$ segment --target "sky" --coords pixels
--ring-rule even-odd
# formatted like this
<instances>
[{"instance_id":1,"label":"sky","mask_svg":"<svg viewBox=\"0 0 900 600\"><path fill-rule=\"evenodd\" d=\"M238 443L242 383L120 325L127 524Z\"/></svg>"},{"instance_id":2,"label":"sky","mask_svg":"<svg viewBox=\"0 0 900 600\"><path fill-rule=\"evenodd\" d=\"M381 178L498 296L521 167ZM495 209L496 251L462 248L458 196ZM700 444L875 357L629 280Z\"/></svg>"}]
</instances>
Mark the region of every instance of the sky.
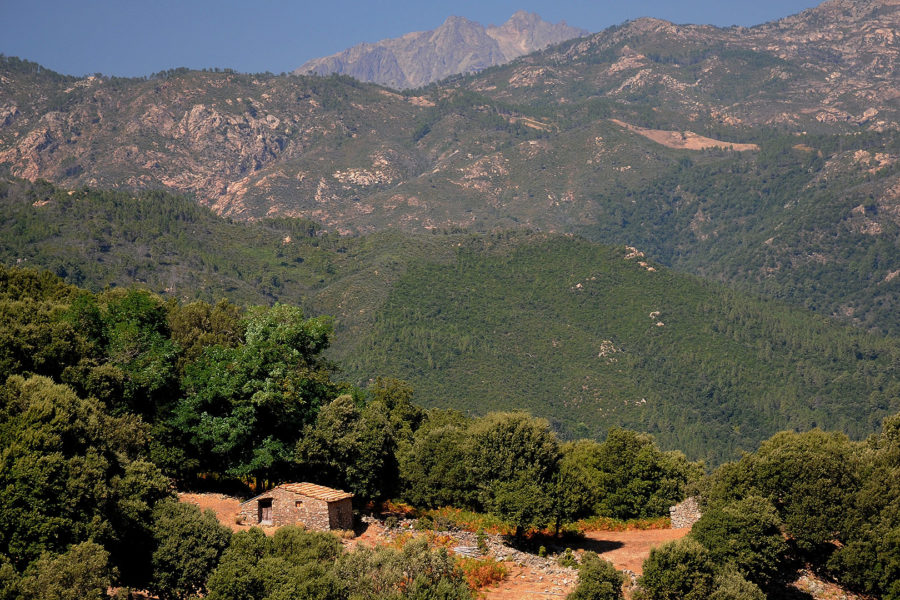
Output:
<instances>
[{"instance_id":1,"label":"sky","mask_svg":"<svg viewBox=\"0 0 900 600\"><path fill-rule=\"evenodd\" d=\"M452 2L413 0L240 0L0 0L0 53L31 60L60 73L79 76L96 73L120 76L141 76L176 67L203 68L231 68L241 72L289 72L314 57L332 54L362 42L372 42L414 31L434 29L452 14L485 24L502 24L516 10L535 12L552 23L560 21L595 32L631 19L648 15L680 23L750 26L793 14L820 3L813 0L614 0L456 0Z\"/></svg>"}]
</instances>

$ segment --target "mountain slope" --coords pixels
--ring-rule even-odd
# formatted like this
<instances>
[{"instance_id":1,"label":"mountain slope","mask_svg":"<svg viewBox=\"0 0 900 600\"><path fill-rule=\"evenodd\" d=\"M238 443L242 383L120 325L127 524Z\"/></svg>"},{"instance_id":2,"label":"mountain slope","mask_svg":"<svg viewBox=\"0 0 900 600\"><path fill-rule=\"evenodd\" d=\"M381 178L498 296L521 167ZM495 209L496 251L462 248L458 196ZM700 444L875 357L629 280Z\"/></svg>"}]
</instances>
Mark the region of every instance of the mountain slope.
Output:
<instances>
[{"instance_id":1,"label":"mountain slope","mask_svg":"<svg viewBox=\"0 0 900 600\"><path fill-rule=\"evenodd\" d=\"M896 91L900 4L895 0L832 1L790 18L748 29L684 26L644 19L522 57L510 63L405 95L343 77L290 77L175 71L144 79L70 79L10 58L0 64L0 160L14 175L52 180L72 189L80 185L120 189L163 188L192 194L198 202L232 218L304 217L342 234L397 229L404 231L526 229L580 234L594 240L636 246L662 264L779 297L876 331L900 334L900 99Z\"/></svg>"},{"instance_id":2,"label":"mountain slope","mask_svg":"<svg viewBox=\"0 0 900 600\"><path fill-rule=\"evenodd\" d=\"M247 303L285 302L302 305L308 314L334 314L336 331L331 356L343 366L342 376L363 386L375 375L403 377L415 385L418 402L481 414L491 410L524 408L547 418L567 437L601 436L613 425L654 432L662 445L716 462L750 449L777 430L818 426L838 428L859 439L877 428L882 417L900 409L900 346L896 339L873 336L774 301L765 301L662 268L632 248L607 246L570 236L517 232L492 235L383 233L349 238L317 234L308 222L281 219L256 223L231 223L181 198L152 192L136 198L120 193L63 190L13 181L0 184L0 210L9 217L0 224L0 264L46 268L93 290L137 281L155 291L184 299L227 297Z\"/></svg>"},{"instance_id":3,"label":"mountain slope","mask_svg":"<svg viewBox=\"0 0 900 600\"><path fill-rule=\"evenodd\" d=\"M586 35L586 30L570 27L563 22L555 25L544 21L536 14L519 11L501 26L484 26L461 17L451 16L435 30L409 33L401 37L358 45L334 55L310 60L295 70L294 74L340 74L398 89L417 88L459 73L477 72L488 67L505 63L520 56L569 39Z\"/></svg>"}]
</instances>

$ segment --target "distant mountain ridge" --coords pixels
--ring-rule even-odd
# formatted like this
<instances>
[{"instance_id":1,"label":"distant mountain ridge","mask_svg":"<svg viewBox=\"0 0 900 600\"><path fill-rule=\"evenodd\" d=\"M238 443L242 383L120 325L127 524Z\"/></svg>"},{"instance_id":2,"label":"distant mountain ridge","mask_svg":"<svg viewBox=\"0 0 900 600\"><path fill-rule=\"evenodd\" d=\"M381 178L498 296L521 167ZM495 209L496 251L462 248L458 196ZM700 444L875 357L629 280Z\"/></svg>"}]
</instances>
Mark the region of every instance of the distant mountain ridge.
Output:
<instances>
[{"instance_id":1,"label":"distant mountain ridge","mask_svg":"<svg viewBox=\"0 0 900 600\"><path fill-rule=\"evenodd\" d=\"M0 174L52 181L69 189L166 189L192 195L198 202L229 218L303 217L341 235L384 230L486 232L514 228L581 234L592 240L636 247L661 264L775 296L880 332L900 334L900 100L896 86L900 66L900 0L831 0L799 15L750 28L677 25L648 17L563 43L475 74L447 79L416 94L402 94L346 76L284 76L175 70L140 79L66 77L23 60L0 56Z\"/></svg>"},{"instance_id":2,"label":"distant mountain ridge","mask_svg":"<svg viewBox=\"0 0 900 600\"><path fill-rule=\"evenodd\" d=\"M295 74L313 74L326 75L334 73L351 76L362 81L381 84L397 89L417 88L456 74L477 72L488 67L506 63L518 57L570 39L587 35L587 30L569 26L563 21L557 24L546 22L537 14L518 11L502 25L485 27L464 17L451 16L440 26L433 30L409 33L398 38L385 39L375 43L363 43L333 55L310 60L294 71Z\"/></svg>"}]
</instances>

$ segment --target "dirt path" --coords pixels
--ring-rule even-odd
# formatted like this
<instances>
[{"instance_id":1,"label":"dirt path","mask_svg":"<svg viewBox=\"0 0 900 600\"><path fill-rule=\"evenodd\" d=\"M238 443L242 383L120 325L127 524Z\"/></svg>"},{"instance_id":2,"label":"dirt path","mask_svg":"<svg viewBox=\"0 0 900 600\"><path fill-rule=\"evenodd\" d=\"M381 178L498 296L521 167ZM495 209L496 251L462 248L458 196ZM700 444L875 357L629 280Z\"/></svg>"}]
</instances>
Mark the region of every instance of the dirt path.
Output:
<instances>
[{"instance_id":1,"label":"dirt path","mask_svg":"<svg viewBox=\"0 0 900 600\"><path fill-rule=\"evenodd\" d=\"M657 529L655 530L636 530L609 532L591 532L586 535L584 541L573 549L577 551L589 550L596 552L603 558L611 562L619 570L629 570L639 575L642 573L642 563L649 555L651 549L666 542L684 537L691 530L687 529ZM509 576L497 586L482 590L483 597L488 600L531 600L564 599L575 587L577 581L571 578L557 579L531 567L507 563L509 570Z\"/></svg>"},{"instance_id":2,"label":"dirt path","mask_svg":"<svg viewBox=\"0 0 900 600\"><path fill-rule=\"evenodd\" d=\"M483 589L479 592L487 600L544 600L550 598L565 598L575 587L576 581L554 581L546 575L529 567L523 567L506 562L509 572L507 578L495 586Z\"/></svg>"},{"instance_id":3,"label":"dirt path","mask_svg":"<svg viewBox=\"0 0 900 600\"><path fill-rule=\"evenodd\" d=\"M642 563L649 555L651 549L666 542L682 538L690 532L689 528L682 529L666 529L636 530L609 532L591 532L586 534L585 542L580 549L595 551L603 558L611 562L619 570L627 569L639 575L642 573Z\"/></svg>"}]
</instances>

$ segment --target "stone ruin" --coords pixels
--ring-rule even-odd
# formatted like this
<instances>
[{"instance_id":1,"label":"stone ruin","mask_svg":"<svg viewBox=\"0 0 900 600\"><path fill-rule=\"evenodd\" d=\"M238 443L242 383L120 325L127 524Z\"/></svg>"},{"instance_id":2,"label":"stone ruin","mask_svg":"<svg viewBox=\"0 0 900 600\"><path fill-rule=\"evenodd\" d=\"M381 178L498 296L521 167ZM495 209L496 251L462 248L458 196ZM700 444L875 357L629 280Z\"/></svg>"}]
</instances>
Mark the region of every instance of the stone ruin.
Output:
<instances>
[{"instance_id":1,"label":"stone ruin","mask_svg":"<svg viewBox=\"0 0 900 600\"><path fill-rule=\"evenodd\" d=\"M702 515L699 504L699 497L693 496L676 505L669 508L671 523L672 529L689 528L700 519Z\"/></svg>"}]
</instances>

